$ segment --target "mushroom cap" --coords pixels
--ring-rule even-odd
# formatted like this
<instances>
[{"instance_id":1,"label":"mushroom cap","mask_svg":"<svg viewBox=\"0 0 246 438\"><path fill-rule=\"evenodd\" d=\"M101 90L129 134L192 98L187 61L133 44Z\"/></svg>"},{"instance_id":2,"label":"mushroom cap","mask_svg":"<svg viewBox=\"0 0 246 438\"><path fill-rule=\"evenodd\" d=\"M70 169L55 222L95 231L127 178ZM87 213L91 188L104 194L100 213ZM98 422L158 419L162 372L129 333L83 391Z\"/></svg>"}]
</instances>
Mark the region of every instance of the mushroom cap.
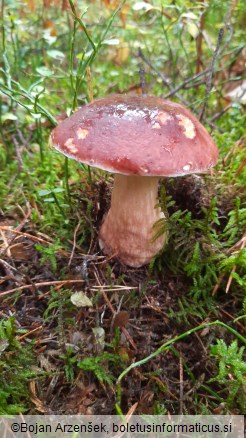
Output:
<instances>
[{"instance_id":1,"label":"mushroom cap","mask_svg":"<svg viewBox=\"0 0 246 438\"><path fill-rule=\"evenodd\" d=\"M191 112L179 104L158 97L150 96L122 95L112 95L97 100L80 108L71 116L60 123L51 133L50 144L67 156L84 163L107 171L129 175L162 176L176 176L202 172L214 166L218 159L218 150L210 135L202 125Z\"/></svg>"}]
</instances>

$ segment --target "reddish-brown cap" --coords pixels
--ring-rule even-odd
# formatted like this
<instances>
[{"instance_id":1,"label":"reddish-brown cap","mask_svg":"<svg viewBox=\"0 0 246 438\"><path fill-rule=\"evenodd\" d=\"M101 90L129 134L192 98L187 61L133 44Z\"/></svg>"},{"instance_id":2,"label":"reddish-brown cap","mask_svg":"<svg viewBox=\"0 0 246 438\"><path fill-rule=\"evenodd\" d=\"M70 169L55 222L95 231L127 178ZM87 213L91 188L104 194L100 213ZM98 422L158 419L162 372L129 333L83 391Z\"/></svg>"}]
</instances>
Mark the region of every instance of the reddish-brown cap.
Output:
<instances>
[{"instance_id":1,"label":"reddish-brown cap","mask_svg":"<svg viewBox=\"0 0 246 438\"><path fill-rule=\"evenodd\" d=\"M87 164L112 172L133 175L160 176L175 176L201 172L206 170L215 165L218 159L218 150L211 137L206 130L191 112L179 104L168 101L158 97L148 96L118 95L111 96L97 100L82 107L71 116L60 123L51 133L51 145L67 156Z\"/></svg>"}]
</instances>

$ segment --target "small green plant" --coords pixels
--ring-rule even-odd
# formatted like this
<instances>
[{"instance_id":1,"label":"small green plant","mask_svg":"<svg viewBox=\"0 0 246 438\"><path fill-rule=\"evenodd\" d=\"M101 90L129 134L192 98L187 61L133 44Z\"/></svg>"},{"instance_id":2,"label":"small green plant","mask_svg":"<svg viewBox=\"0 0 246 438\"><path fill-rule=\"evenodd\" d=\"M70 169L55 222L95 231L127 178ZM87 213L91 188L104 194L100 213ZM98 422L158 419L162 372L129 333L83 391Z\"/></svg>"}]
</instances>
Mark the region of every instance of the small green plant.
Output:
<instances>
[{"instance_id":1,"label":"small green plant","mask_svg":"<svg viewBox=\"0 0 246 438\"><path fill-rule=\"evenodd\" d=\"M25 412L27 411L30 404L30 398L28 386L28 381L32 378L37 377L37 373L33 371L31 367L35 362L31 345L22 345L17 339L17 335L24 332L17 329L14 316L0 322L0 415L14 415Z\"/></svg>"},{"instance_id":2,"label":"small green plant","mask_svg":"<svg viewBox=\"0 0 246 438\"><path fill-rule=\"evenodd\" d=\"M156 415L167 415L168 410L167 409L165 406L165 403L162 402L162 403L158 401L156 401L154 405L154 410L153 414Z\"/></svg>"},{"instance_id":3,"label":"small green plant","mask_svg":"<svg viewBox=\"0 0 246 438\"><path fill-rule=\"evenodd\" d=\"M118 365L120 362L120 358L118 355L109 353L108 352L104 352L98 356L94 357L87 357L78 362L78 367L85 371L89 371L94 373L98 380L102 382L107 383L111 386L113 384L114 378L108 368L109 364L114 365Z\"/></svg>"},{"instance_id":4,"label":"small green plant","mask_svg":"<svg viewBox=\"0 0 246 438\"><path fill-rule=\"evenodd\" d=\"M66 324L73 325L74 320L64 315L64 310L69 311L69 309L73 307L73 305L70 300L71 292L72 291L64 289L57 291L52 288L50 290L50 298L48 302L47 306L43 314L44 321L47 322L56 319L57 325L57 333L59 338L59 342L62 346L64 343L64 325Z\"/></svg>"},{"instance_id":5,"label":"small green plant","mask_svg":"<svg viewBox=\"0 0 246 438\"><path fill-rule=\"evenodd\" d=\"M66 350L65 354L61 355L60 354L60 358L64 360L64 371L67 381L72 383L74 380L74 365L76 364L77 360L77 356L78 355L74 354L73 348L69 347Z\"/></svg>"},{"instance_id":6,"label":"small green plant","mask_svg":"<svg viewBox=\"0 0 246 438\"><path fill-rule=\"evenodd\" d=\"M63 217L65 218L66 216L64 209L65 208L69 207L69 205L64 203L60 203L60 202L57 196L58 193L61 193L65 191L65 189L57 187L57 188L46 190L42 190L38 192L38 195L43 198L43 201L47 203L55 203Z\"/></svg>"},{"instance_id":7,"label":"small green plant","mask_svg":"<svg viewBox=\"0 0 246 438\"><path fill-rule=\"evenodd\" d=\"M201 321L205 319L208 313L213 314L216 316L217 310L215 303L212 297L207 297L203 300L204 299L195 300L194 297L182 297L177 299L178 308L168 310L167 315L174 320L176 324L182 324L184 320L187 325L193 324L190 322L192 316Z\"/></svg>"},{"instance_id":8,"label":"small green plant","mask_svg":"<svg viewBox=\"0 0 246 438\"><path fill-rule=\"evenodd\" d=\"M216 345L211 345L211 356L215 357L219 363L218 364L218 374L214 378L210 379L210 382L217 382L225 386L223 391L227 392L227 396L226 401L229 408L236 403L245 411L245 400L244 395L246 388L246 383L245 379L246 371L246 363L243 359L244 347L239 348L237 340L235 340L228 346L223 339L218 339Z\"/></svg>"},{"instance_id":9,"label":"small green plant","mask_svg":"<svg viewBox=\"0 0 246 438\"><path fill-rule=\"evenodd\" d=\"M52 271L56 273L57 267L57 260L56 255L57 251L62 247L58 241L53 243L48 246L44 246L40 244L36 244L35 246L36 250L40 252L42 254L40 262L41 266L48 262L50 265Z\"/></svg>"},{"instance_id":10,"label":"small green plant","mask_svg":"<svg viewBox=\"0 0 246 438\"><path fill-rule=\"evenodd\" d=\"M235 243L236 239L240 239L241 235L240 236L241 231L245 229L246 227L246 208L243 207L241 199L237 196L235 200L235 205L233 209L228 213L228 221L225 227L221 236L221 240L225 241L227 246L229 247L233 245Z\"/></svg>"}]
</instances>

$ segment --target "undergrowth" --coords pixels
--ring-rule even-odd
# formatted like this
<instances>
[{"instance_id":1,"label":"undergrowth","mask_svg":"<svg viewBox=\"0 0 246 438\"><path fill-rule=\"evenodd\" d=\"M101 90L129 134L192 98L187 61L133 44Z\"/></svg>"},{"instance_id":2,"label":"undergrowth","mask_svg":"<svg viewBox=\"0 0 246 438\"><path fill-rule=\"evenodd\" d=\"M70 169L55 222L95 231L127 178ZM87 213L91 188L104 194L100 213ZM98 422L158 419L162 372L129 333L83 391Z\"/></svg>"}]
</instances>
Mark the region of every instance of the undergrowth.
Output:
<instances>
[{"instance_id":1,"label":"undergrowth","mask_svg":"<svg viewBox=\"0 0 246 438\"><path fill-rule=\"evenodd\" d=\"M22 335L27 331L18 329L14 317L10 317L9 319L0 321L0 415L15 415L21 412L26 412L31 408L30 395L28 385L33 379L37 378L40 373L36 371L34 366L36 361L33 351L33 345L25 344L18 341L18 336Z\"/></svg>"},{"instance_id":2,"label":"undergrowth","mask_svg":"<svg viewBox=\"0 0 246 438\"><path fill-rule=\"evenodd\" d=\"M241 412L245 412L245 398L244 396L245 382L246 364L243 357L245 347L239 348L236 340L229 345L227 345L222 339L218 339L216 344L211 346L211 356L216 358L218 365L218 374L214 378L210 379L210 383L215 382L222 384L224 389L220 393L220 397L222 392L226 392L226 402L229 409L235 405L235 401L237 398L237 403L240 407Z\"/></svg>"}]
</instances>

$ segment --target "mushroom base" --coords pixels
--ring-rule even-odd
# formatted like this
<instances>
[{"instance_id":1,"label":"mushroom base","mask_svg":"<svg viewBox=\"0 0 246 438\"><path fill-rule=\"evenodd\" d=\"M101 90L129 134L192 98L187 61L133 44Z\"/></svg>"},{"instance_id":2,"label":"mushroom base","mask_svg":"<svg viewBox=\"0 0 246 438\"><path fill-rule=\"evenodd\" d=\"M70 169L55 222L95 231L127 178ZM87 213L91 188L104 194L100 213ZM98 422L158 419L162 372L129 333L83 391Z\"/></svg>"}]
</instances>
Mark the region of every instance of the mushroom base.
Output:
<instances>
[{"instance_id":1,"label":"mushroom base","mask_svg":"<svg viewBox=\"0 0 246 438\"><path fill-rule=\"evenodd\" d=\"M156 206L158 202L158 177L127 176L116 173L111 201L111 207L104 220L99 233L99 244L104 253L115 256L126 265L133 267L139 267L150 262L153 257L161 250L166 240L165 233L156 239L154 239L157 230L153 229L153 225L160 219L165 217L160 208Z\"/></svg>"}]
</instances>

